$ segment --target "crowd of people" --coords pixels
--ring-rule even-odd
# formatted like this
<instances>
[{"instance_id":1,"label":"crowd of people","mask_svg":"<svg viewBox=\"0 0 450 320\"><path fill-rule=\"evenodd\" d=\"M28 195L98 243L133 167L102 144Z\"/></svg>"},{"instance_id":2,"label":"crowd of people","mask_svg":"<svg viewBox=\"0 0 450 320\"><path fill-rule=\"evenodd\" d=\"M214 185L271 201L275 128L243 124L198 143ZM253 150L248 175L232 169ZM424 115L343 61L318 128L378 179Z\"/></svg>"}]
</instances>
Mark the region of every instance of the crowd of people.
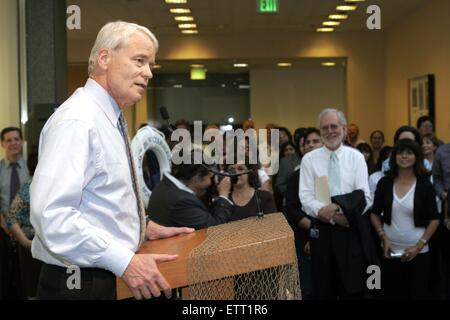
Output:
<instances>
[{"instance_id":1,"label":"crowd of people","mask_svg":"<svg viewBox=\"0 0 450 320\"><path fill-rule=\"evenodd\" d=\"M410 299L436 298L449 298L449 252L448 247L450 222L446 205L449 185L448 147L434 135L432 118L426 116L420 117L416 127L407 125L399 127L393 138L393 146L385 145L385 134L379 130L372 131L368 144L359 137L359 127L355 124L347 124L344 114L338 110L327 109L320 115L319 127L297 128L293 136L289 130L271 123L265 129L279 129L279 171L274 175L256 173L265 170L261 164L250 164L248 159L230 167L234 172L250 171L224 188L222 182L215 185L213 174L203 167L199 166L209 176L202 192L196 192L197 196L204 201L205 221L199 226L204 227L266 213L283 212L291 225L295 235L303 299L395 298ZM186 214L183 221L177 221L172 210L164 213L165 221L160 220L161 202L166 209L172 200L161 201L162 187L156 187L150 200L149 213L151 218L164 225L200 227ZM366 285L366 270L369 265L380 265L382 290L370 291ZM215 194L229 201L229 213L218 218L215 202L217 198L203 197L211 185L217 186L219 192ZM329 189L330 203L317 198L317 186L324 176ZM241 126L244 131L255 128L254 120L248 119ZM330 172L330 165L334 160L335 172ZM189 122L182 120L185 129L189 129ZM181 180L182 185L189 185L189 181ZM266 185L265 190L260 187L263 181ZM332 161L331 154L336 156Z\"/></svg>"},{"instance_id":2,"label":"crowd of people","mask_svg":"<svg viewBox=\"0 0 450 320\"><path fill-rule=\"evenodd\" d=\"M225 164L198 163L191 161L173 164L171 172L165 172L151 183L152 191L148 208L144 208L125 120L122 111L140 101L151 76L159 43L151 31L140 25L120 21L106 24L99 32L89 59L89 79L49 119L41 132L39 151L30 152L26 162L22 155L23 136L20 128L10 127L1 130L1 143L6 157L0 161L0 299L115 299L117 277L121 277L137 300L172 295L170 285L158 269L157 263L176 260L178 255L137 253L139 246L145 241L171 237L214 225L283 211L294 232L303 299L357 299L398 298L402 299L449 298L450 254L450 222L448 208L450 181L450 143L445 144L434 135L432 118L426 116L419 119L416 127L406 125L398 128L393 138L394 146L386 146L384 132L377 130L371 133L369 143L361 141L357 124L348 124L345 115L337 109L325 109L318 116L317 127L299 128L292 134L287 128L271 123L264 128L278 131L280 149L272 149L270 139L259 145L258 151L270 152L279 169L253 161L250 139L230 143L235 150L243 150L244 156ZM367 266L381 267L381 286L372 291L367 285ZM66 285L71 274L66 269L75 265L82 269L80 283L76 291ZM187 157L194 160L205 153L201 147L192 149ZM255 123L250 118L241 125L244 131L255 129ZM178 128L190 129L188 121L176 121ZM219 128L211 124L207 130ZM153 164L158 160L148 157Z\"/></svg>"}]
</instances>

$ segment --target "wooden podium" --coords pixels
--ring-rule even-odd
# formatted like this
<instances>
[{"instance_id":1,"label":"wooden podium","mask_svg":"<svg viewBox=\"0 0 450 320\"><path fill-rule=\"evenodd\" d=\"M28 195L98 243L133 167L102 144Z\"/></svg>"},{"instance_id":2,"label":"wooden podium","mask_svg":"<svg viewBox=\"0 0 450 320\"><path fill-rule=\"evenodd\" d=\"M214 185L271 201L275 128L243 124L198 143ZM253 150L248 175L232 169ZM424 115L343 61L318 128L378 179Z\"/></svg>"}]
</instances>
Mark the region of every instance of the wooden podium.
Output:
<instances>
[{"instance_id":1,"label":"wooden podium","mask_svg":"<svg viewBox=\"0 0 450 320\"><path fill-rule=\"evenodd\" d=\"M293 232L284 217L283 213L275 213L261 218L268 227L276 226L277 231L272 234L265 232L258 235L258 227L251 230L252 234L257 241L227 249L228 250L238 250L244 247L253 249L252 259L255 263L244 267L235 274L239 274L289 264L296 260ZM150 241L143 244L137 253L176 254L180 255L177 260L157 264L160 271L172 288L182 288L190 285L188 275L188 261L192 250L201 244L207 238L207 229L202 229L189 234L185 234L170 238ZM117 299L125 299L133 297L132 293L121 278L117 278ZM211 279L220 279L232 275L219 272L215 272L211 275ZM279 250L280 246L283 248L288 248L292 246L294 253L287 255ZM264 241L265 250L258 250L258 246ZM258 217L248 218L254 220L256 225ZM240 223L238 220L230 223Z\"/></svg>"}]
</instances>

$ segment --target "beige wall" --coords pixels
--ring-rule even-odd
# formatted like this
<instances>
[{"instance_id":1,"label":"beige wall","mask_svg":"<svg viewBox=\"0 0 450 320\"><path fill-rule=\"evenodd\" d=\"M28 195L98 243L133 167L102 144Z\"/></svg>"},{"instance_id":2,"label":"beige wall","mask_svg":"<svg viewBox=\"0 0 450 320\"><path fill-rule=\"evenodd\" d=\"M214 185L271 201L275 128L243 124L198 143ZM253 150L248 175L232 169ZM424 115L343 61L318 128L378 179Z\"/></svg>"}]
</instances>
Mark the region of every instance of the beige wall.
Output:
<instances>
[{"instance_id":1,"label":"beige wall","mask_svg":"<svg viewBox=\"0 0 450 320\"><path fill-rule=\"evenodd\" d=\"M385 100L384 93L385 67L384 37L382 33L377 31L370 32L356 32L336 33L331 35L323 34L309 34L297 33L280 35L276 34L266 36L246 34L228 38L213 37L200 35L191 37L160 37L160 49L156 59L225 59L266 58L281 57L285 58L316 57L347 57L346 102L346 112L349 121L357 123L361 129L361 137L366 140L371 131L377 129L385 130L384 121L384 106ZM92 43L77 41L68 43L69 61L73 62L86 61ZM252 110L258 109L265 114L258 120L262 123L271 122L277 111L272 108L263 110L257 106L251 105ZM292 122L302 122L301 118L293 118ZM297 106L290 105L291 110Z\"/></svg>"},{"instance_id":2,"label":"beige wall","mask_svg":"<svg viewBox=\"0 0 450 320\"><path fill-rule=\"evenodd\" d=\"M15 0L2 0L0 3L0 86L0 130L5 127L10 126L20 126L19 111L19 90L18 67L19 60L18 55L18 49L17 4ZM0 158L4 157L3 148L0 148Z\"/></svg>"},{"instance_id":3,"label":"beige wall","mask_svg":"<svg viewBox=\"0 0 450 320\"><path fill-rule=\"evenodd\" d=\"M258 128L263 128L269 122L289 128L293 134L295 128L317 126L317 116L324 107L333 107L343 110L345 106L345 70L344 66L328 68L318 67L288 68L281 69L276 67L271 68L255 69L250 72L250 86L251 116Z\"/></svg>"},{"instance_id":4,"label":"beige wall","mask_svg":"<svg viewBox=\"0 0 450 320\"><path fill-rule=\"evenodd\" d=\"M390 29L387 35L386 48L386 121L387 137L391 140L396 128L408 122L408 104L407 83L408 79L430 73L435 75L436 86L435 90L436 98L436 120L437 136L447 142L450 141L450 22L448 15L450 11L450 0L430 0L423 8L399 22Z\"/></svg>"}]
</instances>

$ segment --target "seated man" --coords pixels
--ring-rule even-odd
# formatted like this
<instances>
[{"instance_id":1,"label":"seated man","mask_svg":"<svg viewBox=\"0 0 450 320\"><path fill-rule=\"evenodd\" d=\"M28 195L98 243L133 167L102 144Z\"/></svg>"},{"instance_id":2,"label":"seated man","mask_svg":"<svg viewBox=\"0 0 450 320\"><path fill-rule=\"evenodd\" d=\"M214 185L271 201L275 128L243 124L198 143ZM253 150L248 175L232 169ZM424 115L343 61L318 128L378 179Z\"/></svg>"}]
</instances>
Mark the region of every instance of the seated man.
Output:
<instances>
[{"instance_id":1,"label":"seated man","mask_svg":"<svg viewBox=\"0 0 450 320\"><path fill-rule=\"evenodd\" d=\"M148 206L150 219L164 226L188 226L196 229L200 229L224 223L228 221L233 209L233 205L229 198L231 182L229 177L225 177L221 182L217 184L218 197L213 201L209 211L200 198L211 184L212 174L204 164L187 164L183 163L178 165L173 165L171 174L166 172L164 173L163 180L156 186L151 195Z\"/></svg>"}]
</instances>

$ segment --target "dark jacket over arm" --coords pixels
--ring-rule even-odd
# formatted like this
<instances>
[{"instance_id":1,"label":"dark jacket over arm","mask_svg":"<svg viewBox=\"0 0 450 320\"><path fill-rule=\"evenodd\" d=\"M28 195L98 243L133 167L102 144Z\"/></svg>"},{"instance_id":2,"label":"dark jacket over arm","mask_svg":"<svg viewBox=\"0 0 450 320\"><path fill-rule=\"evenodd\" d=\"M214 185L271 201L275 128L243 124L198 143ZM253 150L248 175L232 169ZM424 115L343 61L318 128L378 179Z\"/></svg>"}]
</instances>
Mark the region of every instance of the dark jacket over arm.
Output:
<instances>
[{"instance_id":1,"label":"dark jacket over arm","mask_svg":"<svg viewBox=\"0 0 450 320\"><path fill-rule=\"evenodd\" d=\"M380 261L377 252L376 244L372 235L372 229L369 214L363 214L366 204L365 196L363 190L354 190L352 193L333 197L332 201L340 206L344 213L351 227L360 240L366 263L370 265L379 265ZM356 246L356 243L352 244Z\"/></svg>"},{"instance_id":2,"label":"dark jacket over arm","mask_svg":"<svg viewBox=\"0 0 450 320\"><path fill-rule=\"evenodd\" d=\"M186 191L178 189L170 180L164 177L160 184L158 184L152 193L149 202L149 218L157 223L165 226L178 227L185 226L200 229L220 224L227 222L231 214L233 207L232 203L223 198L219 198L214 202L209 211L197 196Z\"/></svg>"}]
</instances>

